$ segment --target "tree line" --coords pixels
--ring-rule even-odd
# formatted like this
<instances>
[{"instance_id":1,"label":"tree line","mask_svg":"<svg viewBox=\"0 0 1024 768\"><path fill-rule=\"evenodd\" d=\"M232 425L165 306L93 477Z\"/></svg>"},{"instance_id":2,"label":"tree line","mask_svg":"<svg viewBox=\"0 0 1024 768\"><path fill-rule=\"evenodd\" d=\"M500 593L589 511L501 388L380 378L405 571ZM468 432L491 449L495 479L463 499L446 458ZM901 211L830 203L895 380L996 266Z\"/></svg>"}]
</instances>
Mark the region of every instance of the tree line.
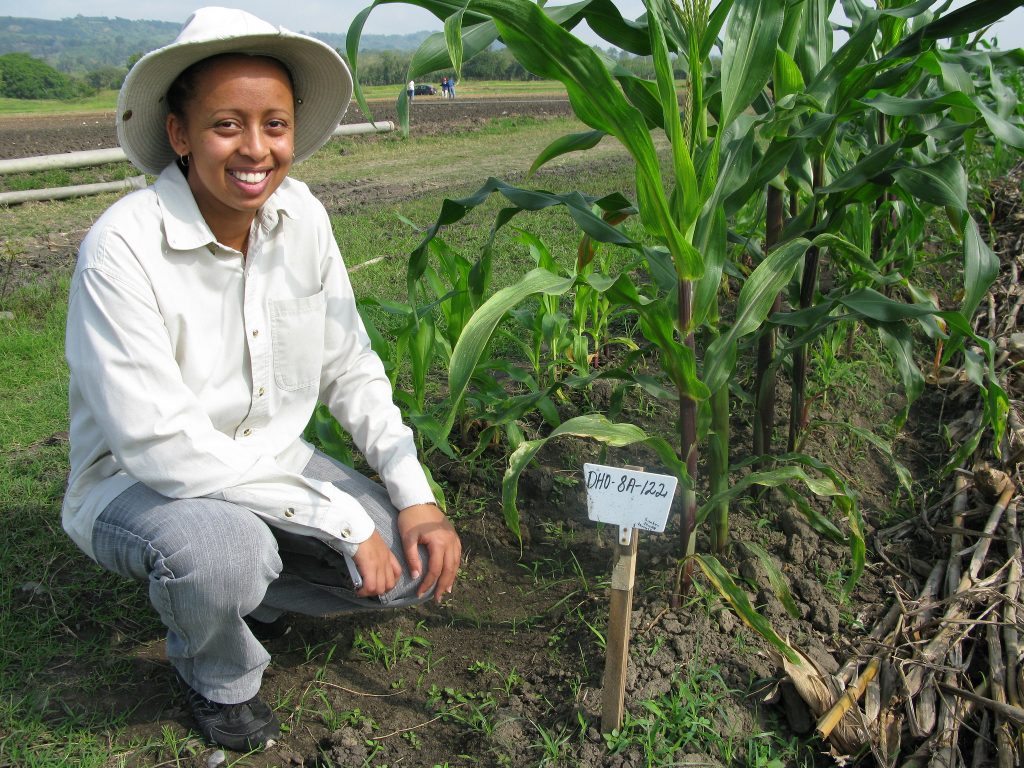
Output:
<instances>
[{"instance_id":1,"label":"tree line","mask_svg":"<svg viewBox=\"0 0 1024 768\"><path fill-rule=\"evenodd\" d=\"M105 65L78 75L62 72L40 59L25 53L0 54L0 97L35 100L40 99L68 100L94 94L102 90L119 89L131 66L141 57L141 53L133 54L122 67ZM367 51L360 55L359 77L363 85L383 85L404 83L412 56L411 52L392 50ZM463 65L462 78L472 80L535 80L505 47L485 50ZM645 78L654 76L652 57L637 56L612 48L598 52L630 71L635 76ZM454 77L454 70L443 70L431 74L438 80L444 76ZM676 73L678 78L686 75L681 68Z\"/></svg>"}]
</instances>

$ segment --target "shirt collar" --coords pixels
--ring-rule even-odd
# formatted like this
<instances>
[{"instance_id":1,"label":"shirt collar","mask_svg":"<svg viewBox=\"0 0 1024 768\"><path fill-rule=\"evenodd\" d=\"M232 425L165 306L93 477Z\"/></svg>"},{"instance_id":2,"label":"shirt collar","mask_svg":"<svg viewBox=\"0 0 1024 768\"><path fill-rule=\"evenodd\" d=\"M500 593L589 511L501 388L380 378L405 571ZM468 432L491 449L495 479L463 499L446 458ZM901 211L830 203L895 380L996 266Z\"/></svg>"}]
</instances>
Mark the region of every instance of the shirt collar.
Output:
<instances>
[{"instance_id":1,"label":"shirt collar","mask_svg":"<svg viewBox=\"0 0 1024 768\"><path fill-rule=\"evenodd\" d=\"M161 173L153 187L161 206L165 233L168 245L174 250L190 250L214 243L216 239L200 212L185 177L173 161ZM282 215L295 220L301 219L298 189L302 185L287 177L257 213L257 225L266 232L272 231L278 224Z\"/></svg>"}]
</instances>

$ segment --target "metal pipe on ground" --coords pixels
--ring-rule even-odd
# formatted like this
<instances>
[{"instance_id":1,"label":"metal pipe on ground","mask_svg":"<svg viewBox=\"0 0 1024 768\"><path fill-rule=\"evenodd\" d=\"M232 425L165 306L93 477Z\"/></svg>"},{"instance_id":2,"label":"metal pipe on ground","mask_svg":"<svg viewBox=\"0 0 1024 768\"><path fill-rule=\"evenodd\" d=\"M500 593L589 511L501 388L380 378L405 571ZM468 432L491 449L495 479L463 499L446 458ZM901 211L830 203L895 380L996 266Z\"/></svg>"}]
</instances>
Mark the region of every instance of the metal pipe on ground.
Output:
<instances>
[{"instance_id":1,"label":"metal pipe on ground","mask_svg":"<svg viewBox=\"0 0 1024 768\"><path fill-rule=\"evenodd\" d=\"M74 168L95 166L128 160L121 147L109 148L31 157L0 160L0 175L17 173L41 171L60 168ZM331 135L340 136L387 132L395 130L395 124L391 121L382 121L375 123L360 123L339 125Z\"/></svg>"},{"instance_id":2,"label":"metal pipe on ground","mask_svg":"<svg viewBox=\"0 0 1024 768\"><path fill-rule=\"evenodd\" d=\"M63 199L82 196L113 192L129 191L146 188L147 184L145 175L139 175L119 181L98 183L64 187L0 193L0 206L19 204L24 202Z\"/></svg>"}]
</instances>

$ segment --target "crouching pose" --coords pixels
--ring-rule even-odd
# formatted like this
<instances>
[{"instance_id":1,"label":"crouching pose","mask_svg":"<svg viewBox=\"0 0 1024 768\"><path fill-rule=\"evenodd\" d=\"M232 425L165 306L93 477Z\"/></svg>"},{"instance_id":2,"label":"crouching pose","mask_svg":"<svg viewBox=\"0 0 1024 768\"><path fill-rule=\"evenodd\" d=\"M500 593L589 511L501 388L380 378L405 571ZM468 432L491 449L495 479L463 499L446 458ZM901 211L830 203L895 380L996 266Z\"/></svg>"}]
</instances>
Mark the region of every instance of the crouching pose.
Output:
<instances>
[{"instance_id":1,"label":"crouching pose","mask_svg":"<svg viewBox=\"0 0 1024 768\"><path fill-rule=\"evenodd\" d=\"M451 592L461 557L460 538L437 506L379 359L372 351L326 211L303 184L287 177L292 164L308 158L331 137L350 100L353 80L335 50L312 38L292 33L237 10L207 7L193 13L174 42L143 57L130 72L119 95L116 131L131 163L158 178L153 186L122 198L97 221L83 242L71 289L66 344L70 369L71 473L63 510L63 526L81 548L107 570L148 582L150 600L167 628L166 654L182 680L197 726L207 739L231 749L254 749L279 736L278 720L258 696L269 655L258 638L272 632L285 611L322 615L408 605ZM326 403L380 477L382 486L317 452L300 435L318 403Z\"/></svg>"}]
</instances>

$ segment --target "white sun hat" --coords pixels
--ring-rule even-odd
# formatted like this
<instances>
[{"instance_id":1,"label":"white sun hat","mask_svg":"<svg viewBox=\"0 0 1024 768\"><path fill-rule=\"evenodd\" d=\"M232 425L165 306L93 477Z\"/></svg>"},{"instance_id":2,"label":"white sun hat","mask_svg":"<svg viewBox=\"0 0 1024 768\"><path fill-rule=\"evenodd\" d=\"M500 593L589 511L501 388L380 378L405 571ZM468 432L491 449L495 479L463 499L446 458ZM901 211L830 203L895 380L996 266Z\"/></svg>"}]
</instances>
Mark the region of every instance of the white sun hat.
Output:
<instances>
[{"instance_id":1,"label":"white sun hat","mask_svg":"<svg viewBox=\"0 0 1024 768\"><path fill-rule=\"evenodd\" d=\"M166 96L169 87L181 72L201 60L214 55L233 52L268 56L281 61L291 72L296 102L294 149L296 162L306 159L326 142L340 122L351 99L353 86L349 69L339 54L324 42L268 23L242 10L217 7L203 7L190 16L173 42L142 57L130 70L119 93L116 122L118 140L130 161L144 172L156 175L176 157L168 139L165 125L168 112Z\"/></svg>"}]
</instances>

